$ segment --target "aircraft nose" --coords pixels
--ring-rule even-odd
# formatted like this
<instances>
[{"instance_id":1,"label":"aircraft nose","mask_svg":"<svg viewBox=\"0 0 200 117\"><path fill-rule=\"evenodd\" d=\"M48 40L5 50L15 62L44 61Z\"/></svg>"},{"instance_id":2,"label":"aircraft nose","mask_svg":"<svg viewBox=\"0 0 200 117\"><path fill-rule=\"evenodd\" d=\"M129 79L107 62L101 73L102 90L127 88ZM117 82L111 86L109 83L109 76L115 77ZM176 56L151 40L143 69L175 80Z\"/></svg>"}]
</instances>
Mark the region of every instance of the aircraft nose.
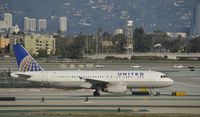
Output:
<instances>
[{"instance_id":1,"label":"aircraft nose","mask_svg":"<svg viewBox=\"0 0 200 117\"><path fill-rule=\"evenodd\" d=\"M174 80L173 80L170 78L168 78L168 83L169 85L173 85L174 84Z\"/></svg>"}]
</instances>

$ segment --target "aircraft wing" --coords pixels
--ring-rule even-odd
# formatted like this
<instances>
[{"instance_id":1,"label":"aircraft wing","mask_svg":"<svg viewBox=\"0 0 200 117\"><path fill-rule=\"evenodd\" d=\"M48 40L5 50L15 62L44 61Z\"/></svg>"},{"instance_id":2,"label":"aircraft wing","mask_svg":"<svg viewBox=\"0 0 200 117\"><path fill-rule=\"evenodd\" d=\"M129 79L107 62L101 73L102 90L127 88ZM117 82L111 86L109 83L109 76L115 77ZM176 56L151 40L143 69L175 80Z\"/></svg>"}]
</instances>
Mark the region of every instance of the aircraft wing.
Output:
<instances>
[{"instance_id":1,"label":"aircraft wing","mask_svg":"<svg viewBox=\"0 0 200 117\"><path fill-rule=\"evenodd\" d=\"M92 86L91 88L95 88L99 87L103 88L106 87L107 84L109 84L109 82L107 82L99 80L92 79L79 77L81 79L85 80L85 82L87 82L93 85Z\"/></svg>"}]
</instances>

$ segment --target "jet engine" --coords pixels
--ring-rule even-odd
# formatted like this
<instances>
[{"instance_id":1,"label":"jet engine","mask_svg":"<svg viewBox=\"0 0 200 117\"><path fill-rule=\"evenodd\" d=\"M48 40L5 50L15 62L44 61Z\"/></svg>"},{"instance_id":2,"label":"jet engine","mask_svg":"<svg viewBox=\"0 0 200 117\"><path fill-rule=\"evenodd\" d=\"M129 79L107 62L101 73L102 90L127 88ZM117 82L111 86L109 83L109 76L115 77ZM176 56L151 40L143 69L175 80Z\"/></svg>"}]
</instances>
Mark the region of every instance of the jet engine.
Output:
<instances>
[{"instance_id":1,"label":"jet engine","mask_svg":"<svg viewBox=\"0 0 200 117\"><path fill-rule=\"evenodd\" d=\"M106 88L102 89L102 91L112 93L125 93L127 91L127 87L124 85L112 85L108 86Z\"/></svg>"},{"instance_id":2,"label":"jet engine","mask_svg":"<svg viewBox=\"0 0 200 117\"><path fill-rule=\"evenodd\" d=\"M80 85L80 87L85 88L91 88L92 86L92 84L90 83L84 83Z\"/></svg>"}]
</instances>

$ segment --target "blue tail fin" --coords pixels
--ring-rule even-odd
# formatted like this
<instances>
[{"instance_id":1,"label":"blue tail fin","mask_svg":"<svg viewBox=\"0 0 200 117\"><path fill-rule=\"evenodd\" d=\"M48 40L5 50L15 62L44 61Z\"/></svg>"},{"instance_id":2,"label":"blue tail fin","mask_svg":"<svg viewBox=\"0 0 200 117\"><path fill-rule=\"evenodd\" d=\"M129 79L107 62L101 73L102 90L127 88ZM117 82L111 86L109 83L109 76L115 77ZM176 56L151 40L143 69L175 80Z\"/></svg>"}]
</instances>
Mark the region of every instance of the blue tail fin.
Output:
<instances>
[{"instance_id":1,"label":"blue tail fin","mask_svg":"<svg viewBox=\"0 0 200 117\"><path fill-rule=\"evenodd\" d=\"M26 50L21 44L16 44L14 45L13 46L14 52L16 57L18 68L18 69L20 72L33 71L43 71L43 67L42 69L40 66L33 58Z\"/></svg>"}]
</instances>

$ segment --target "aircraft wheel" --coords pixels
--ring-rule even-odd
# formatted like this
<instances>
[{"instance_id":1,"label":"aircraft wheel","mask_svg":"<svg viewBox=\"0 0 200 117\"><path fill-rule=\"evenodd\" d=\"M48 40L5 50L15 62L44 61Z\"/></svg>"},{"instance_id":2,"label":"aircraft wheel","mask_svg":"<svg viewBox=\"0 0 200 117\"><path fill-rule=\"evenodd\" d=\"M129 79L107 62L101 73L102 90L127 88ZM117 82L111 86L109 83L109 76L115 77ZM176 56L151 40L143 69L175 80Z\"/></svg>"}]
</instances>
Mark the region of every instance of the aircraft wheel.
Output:
<instances>
[{"instance_id":1,"label":"aircraft wheel","mask_svg":"<svg viewBox=\"0 0 200 117\"><path fill-rule=\"evenodd\" d=\"M155 96L153 92L149 92L151 93L149 94L151 97Z\"/></svg>"},{"instance_id":2,"label":"aircraft wheel","mask_svg":"<svg viewBox=\"0 0 200 117\"><path fill-rule=\"evenodd\" d=\"M93 96L100 96L100 93L97 91L96 90L93 94Z\"/></svg>"}]
</instances>

